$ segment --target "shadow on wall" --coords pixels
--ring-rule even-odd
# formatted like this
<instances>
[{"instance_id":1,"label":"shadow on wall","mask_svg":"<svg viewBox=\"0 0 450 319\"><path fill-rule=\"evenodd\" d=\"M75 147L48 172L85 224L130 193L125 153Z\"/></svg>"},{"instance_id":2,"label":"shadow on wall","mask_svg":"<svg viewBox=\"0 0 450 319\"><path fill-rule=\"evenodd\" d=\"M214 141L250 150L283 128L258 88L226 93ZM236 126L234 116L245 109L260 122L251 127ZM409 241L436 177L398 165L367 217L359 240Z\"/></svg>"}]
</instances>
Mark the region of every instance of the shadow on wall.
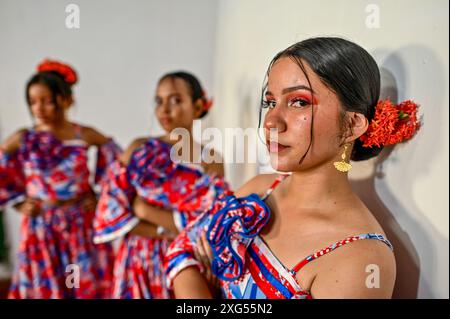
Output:
<instances>
[{"instance_id":1,"label":"shadow on wall","mask_svg":"<svg viewBox=\"0 0 450 319\"><path fill-rule=\"evenodd\" d=\"M384 178L383 164L389 162L394 163L396 159L388 156L393 152L394 147L386 147L378 157L371 162L374 166L370 175L362 179L352 180L352 185L355 191L365 203L373 213L383 228L394 247L397 265L397 277L393 298L443 298L443 270L448 269L448 240L438 233L428 220L425 212L418 207L413 190L413 185L426 175L433 162L433 157L441 150L437 146L443 143L440 139L443 117L437 108L442 106L444 98L441 93L445 91L444 85L445 81L442 64L431 50L422 46L408 46L388 55L384 54L381 50L374 53L374 57L381 56L385 57L380 66L382 82L381 99L389 98L397 103L409 98L415 99L414 93L404 96L410 87L408 81L411 77L405 66L404 60L413 61L423 79L432 83L424 83L423 90L427 90L425 101L416 101L425 107L419 109L419 113L422 117L422 128L415 138L419 138L422 142L419 149L413 147L419 143L413 143L401 150L403 157L414 159L396 166L402 179L402 199L395 198ZM440 265L445 259L447 263L447 267ZM402 203L409 203L407 210ZM426 195L431 196L431 190Z\"/></svg>"}]
</instances>

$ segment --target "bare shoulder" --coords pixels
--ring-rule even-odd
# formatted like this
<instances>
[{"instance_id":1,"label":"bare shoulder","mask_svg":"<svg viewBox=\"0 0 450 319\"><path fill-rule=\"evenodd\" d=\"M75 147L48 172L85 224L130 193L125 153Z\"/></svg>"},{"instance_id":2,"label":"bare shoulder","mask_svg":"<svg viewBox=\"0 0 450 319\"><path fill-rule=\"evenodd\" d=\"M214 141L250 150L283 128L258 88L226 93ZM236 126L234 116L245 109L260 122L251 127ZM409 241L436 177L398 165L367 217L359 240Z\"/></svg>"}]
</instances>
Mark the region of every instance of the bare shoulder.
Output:
<instances>
[{"instance_id":1,"label":"bare shoulder","mask_svg":"<svg viewBox=\"0 0 450 319\"><path fill-rule=\"evenodd\" d=\"M270 186L273 182L280 174L272 173L274 174L261 174L254 177L248 181L236 191L236 196L240 197L244 197L249 195L255 193L259 195L263 195L264 193Z\"/></svg>"},{"instance_id":2,"label":"bare shoulder","mask_svg":"<svg viewBox=\"0 0 450 319\"><path fill-rule=\"evenodd\" d=\"M126 165L128 165L129 162L134 151L139 147L145 143L149 138L150 137L141 137L133 140L121 155L121 162Z\"/></svg>"},{"instance_id":3,"label":"bare shoulder","mask_svg":"<svg viewBox=\"0 0 450 319\"><path fill-rule=\"evenodd\" d=\"M321 266L311 286L311 293L316 298L391 298L393 292L396 274L396 266L394 254L390 248L382 241L373 239L365 239L349 243L337 249L329 254L329 258Z\"/></svg>"},{"instance_id":4,"label":"bare shoulder","mask_svg":"<svg viewBox=\"0 0 450 319\"><path fill-rule=\"evenodd\" d=\"M23 128L15 132L11 135L0 145L0 149L6 153L13 153L19 149L22 141L23 136L27 130L27 129Z\"/></svg>"},{"instance_id":5,"label":"bare shoulder","mask_svg":"<svg viewBox=\"0 0 450 319\"><path fill-rule=\"evenodd\" d=\"M100 146L108 142L109 138L95 128L88 126L84 126L80 125L80 129L82 138L90 145Z\"/></svg>"}]
</instances>

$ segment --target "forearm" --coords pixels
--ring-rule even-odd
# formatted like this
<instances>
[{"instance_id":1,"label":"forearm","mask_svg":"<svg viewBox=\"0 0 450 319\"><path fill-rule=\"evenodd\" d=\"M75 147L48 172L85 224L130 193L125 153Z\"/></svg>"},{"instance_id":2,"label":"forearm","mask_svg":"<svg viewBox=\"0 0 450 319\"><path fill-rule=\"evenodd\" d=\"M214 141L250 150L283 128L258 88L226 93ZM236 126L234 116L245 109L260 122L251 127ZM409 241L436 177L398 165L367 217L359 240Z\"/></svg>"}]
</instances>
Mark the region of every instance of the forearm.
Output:
<instances>
[{"instance_id":1,"label":"forearm","mask_svg":"<svg viewBox=\"0 0 450 319\"><path fill-rule=\"evenodd\" d=\"M139 218L144 221L152 224L164 227L168 231L176 234L179 232L176 226L174 221L173 212L169 210L148 205L141 209L145 210L139 213Z\"/></svg>"},{"instance_id":2,"label":"forearm","mask_svg":"<svg viewBox=\"0 0 450 319\"><path fill-rule=\"evenodd\" d=\"M157 230L157 226L153 224L146 221L141 220L130 232L130 234L136 235L149 238L172 238L164 234L159 234Z\"/></svg>"},{"instance_id":3,"label":"forearm","mask_svg":"<svg viewBox=\"0 0 450 319\"><path fill-rule=\"evenodd\" d=\"M157 227L154 225L144 221L140 221L130 232L130 234L137 235L144 237L155 237L157 234Z\"/></svg>"},{"instance_id":4,"label":"forearm","mask_svg":"<svg viewBox=\"0 0 450 319\"><path fill-rule=\"evenodd\" d=\"M206 280L197 268L193 267L188 267L180 272L173 280L173 287L175 298L180 299L211 299L213 298Z\"/></svg>"}]
</instances>

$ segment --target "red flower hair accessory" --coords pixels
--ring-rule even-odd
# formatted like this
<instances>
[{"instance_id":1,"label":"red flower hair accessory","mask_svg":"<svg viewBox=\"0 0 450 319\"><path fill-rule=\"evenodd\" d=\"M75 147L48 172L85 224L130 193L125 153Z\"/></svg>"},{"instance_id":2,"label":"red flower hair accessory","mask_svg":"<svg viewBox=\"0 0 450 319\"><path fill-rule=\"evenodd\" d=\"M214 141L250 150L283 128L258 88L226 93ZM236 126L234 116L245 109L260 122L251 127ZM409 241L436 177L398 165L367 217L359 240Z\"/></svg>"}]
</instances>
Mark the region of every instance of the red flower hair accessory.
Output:
<instances>
[{"instance_id":1,"label":"red flower hair accessory","mask_svg":"<svg viewBox=\"0 0 450 319\"><path fill-rule=\"evenodd\" d=\"M363 143L363 147L379 147L403 142L412 138L420 128L420 123L417 118L417 113L418 105L411 100L407 100L397 105L393 104L390 100L380 100L376 107L375 115L371 122L365 134L360 137L360 139Z\"/></svg>"},{"instance_id":2,"label":"red flower hair accessory","mask_svg":"<svg viewBox=\"0 0 450 319\"><path fill-rule=\"evenodd\" d=\"M213 100L212 98L208 99L205 92L203 90L202 93L202 98L204 102L204 103L203 107L204 111L208 111L213 105Z\"/></svg>"},{"instance_id":3,"label":"red flower hair accessory","mask_svg":"<svg viewBox=\"0 0 450 319\"><path fill-rule=\"evenodd\" d=\"M38 65L37 70L39 72L55 72L62 76L65 81L66 82L71 85L75 84L78 80L77 75L74 69L70 66L61 62L53 60L46 59Z\"/></svg>"}]
</instances>

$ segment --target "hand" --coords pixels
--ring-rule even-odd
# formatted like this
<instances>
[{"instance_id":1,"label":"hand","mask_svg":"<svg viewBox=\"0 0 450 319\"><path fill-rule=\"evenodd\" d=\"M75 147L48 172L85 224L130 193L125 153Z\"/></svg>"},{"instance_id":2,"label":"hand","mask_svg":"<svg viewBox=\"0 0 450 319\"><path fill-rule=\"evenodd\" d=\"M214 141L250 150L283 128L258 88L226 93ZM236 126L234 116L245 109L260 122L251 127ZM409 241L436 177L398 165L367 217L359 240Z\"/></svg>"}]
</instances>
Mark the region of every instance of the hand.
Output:
<instances>
[{"instance_id":1,"label":"hand","mask_svg":"<svg viewBox=\"0 0 450 319\"><path fill-rule=\"evenodd\" d=\"M133 211L136 217L140 219L145 221L146 219L147 214L147 210L151 207L142 197L138 196L136 196L132 204Z\"/></svg>"},{"instance_id":2,"label":"hand","mask_svg":"<svg viewBox=\"0 0 450 319\"><path fill-rule=\"evenodd\" d=\"M41 212L41 208L40 201L32 198L27 197L24 201L14 205L14 208L19 212L25 215L30 217L34 217L38 216Z\"/></svg>"},{"instance_id":3,"label":"hand","mask_svg":"<svg viewBox=\"0 0 450 319\"><path fill-rule=\"evenodd\" d=\"M194 252L195 258L203 264L206 271L204 275L209 284L210 288L215 296L217 291L220 287L220 282L218 278L213 274L212 269L213 253L210 245L206 238L206 234L207 233L203 232L198 239L196 247L194 247Z\"/></svg>"},{"instance_id":4,"label":"hand","mask_svg":"<svg viewBox=\"0 0 450 319\"><path fill-rule=\"evenodd\" d=\"M163 226L159 226L157 229L157 233L158 237L172 241L176 238L178 234L171 231L167 230L163 228L162 227L163 231L161 233L161 230L159 228Z\"/></svg>"},{"instance_id":5,"label":"hand","mask_svg":"<svg viewBox=\"0 0 450 319\"><path fill-rule=\"evenodd\" d=\"M148 222L155 225L164 227L168 232L178 233L178 230L176 226L174 221L173 212L169 209L164 208L153 205L149 203L143 198L139 196L136 196L132 204L132 208L135 216L142 221Z\"/></svg>"},{"instance_id":6,"label":"hand","mask_svg":"<svg viewBox=\"0 0 450 319\"><path fill-rule=\"evenodd\" d=\"M92 212L90 211L95 211L97 204L97 199L94 194L90 194L84 199L83 200L82 205L85 211Z\"/></svg>"}]
</instances>

